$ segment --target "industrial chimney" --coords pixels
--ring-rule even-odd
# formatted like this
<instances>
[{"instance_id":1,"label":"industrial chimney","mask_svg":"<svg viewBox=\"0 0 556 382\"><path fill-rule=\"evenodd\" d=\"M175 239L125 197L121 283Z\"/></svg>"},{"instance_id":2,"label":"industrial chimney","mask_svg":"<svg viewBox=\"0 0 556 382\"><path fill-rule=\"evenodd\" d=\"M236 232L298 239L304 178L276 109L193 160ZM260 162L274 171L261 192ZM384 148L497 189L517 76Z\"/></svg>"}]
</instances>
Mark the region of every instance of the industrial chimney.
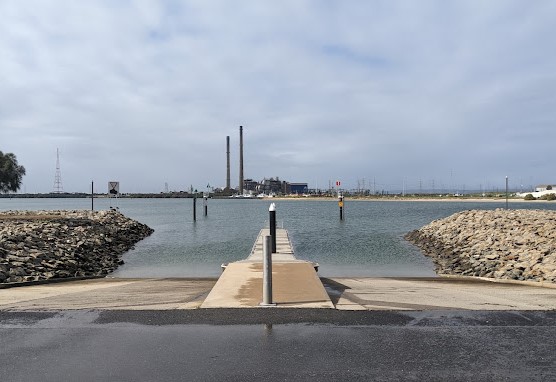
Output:
<instances>
[{"instance_id":1,"label":"industrial chimney","mask_svg":"<svg viewBox=\"0 0 556 382\"><path fill-rule=\"evenodd\" d=\"M227 162L227 166L226 185L226 191L230 190L230 138L228 135L226 138L226 148Z\"/></svg>"},{"instance_id":2,"label":"industrial chimney","mask_svg":"<svg viewBox=\"0 0 556 382\"><path fill-rule=\"evenodd\" d=\"M240 126L240 145L239 174L239 186L238 188L240 195L243 195L244 180L243 167L243 128L244 127Z\"/></svg>"}]
</instances>

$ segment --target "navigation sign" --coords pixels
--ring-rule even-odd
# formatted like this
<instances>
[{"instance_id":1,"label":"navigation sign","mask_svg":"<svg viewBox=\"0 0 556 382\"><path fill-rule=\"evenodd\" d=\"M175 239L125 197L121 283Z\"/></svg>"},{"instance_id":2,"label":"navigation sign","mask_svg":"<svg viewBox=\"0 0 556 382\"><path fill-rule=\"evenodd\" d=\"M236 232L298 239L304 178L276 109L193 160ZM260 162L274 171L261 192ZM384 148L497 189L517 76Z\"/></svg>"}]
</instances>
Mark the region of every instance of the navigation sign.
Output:
<instances>
[{"instance_id":1,"label":"navigation sign","mask_svg":"<svg viewBox=\"0 0 556 382\"><path fill-rule=\"evenodd\" d=\"M119 182L109 182L108 185L108 190L110 195L118 195L119 193Z\"/></svg>"}]
</instances>

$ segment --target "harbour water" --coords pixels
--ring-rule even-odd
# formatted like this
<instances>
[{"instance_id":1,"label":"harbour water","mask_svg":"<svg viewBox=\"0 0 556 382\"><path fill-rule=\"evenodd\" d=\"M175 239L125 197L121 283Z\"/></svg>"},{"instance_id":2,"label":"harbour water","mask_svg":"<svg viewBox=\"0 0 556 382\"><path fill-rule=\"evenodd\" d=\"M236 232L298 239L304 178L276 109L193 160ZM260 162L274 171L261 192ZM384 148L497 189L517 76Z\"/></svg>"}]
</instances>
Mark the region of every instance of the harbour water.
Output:
<instances>
[{"instance_id":1,"label":"harbour water","mask_svg":"<svg viewBox=\"0 0 556 382\"><path fill-rule=\"evenodd\" d=\"M320 263L319 275L327 276L435 276L432 262L421 254L417 248L404 240L404 234L436 219L443 218L461 210L502 208L506 204L498 202L423 202L391 201L347 201L345 205L345 220L341 221L336 201L296 200L276 200L278 225L288 229L297 258ZM221 264L243 259L247 257L260 229L268 224L268 207L273 200L208 200L208 217L203 214L203 200L197 200L197 221L193 221L193 199L95 199L95 210L116 207L125 215L148 225L155 230L154 234L137 244L135 248L124 255L125 264L110 276L117 277L217 277L221 272ZM14 199L0 199L0 210L90 209L90 199ZM556 203L511 203L509 208L525 208L556 209Z\"/></svg>"}]
</instances>

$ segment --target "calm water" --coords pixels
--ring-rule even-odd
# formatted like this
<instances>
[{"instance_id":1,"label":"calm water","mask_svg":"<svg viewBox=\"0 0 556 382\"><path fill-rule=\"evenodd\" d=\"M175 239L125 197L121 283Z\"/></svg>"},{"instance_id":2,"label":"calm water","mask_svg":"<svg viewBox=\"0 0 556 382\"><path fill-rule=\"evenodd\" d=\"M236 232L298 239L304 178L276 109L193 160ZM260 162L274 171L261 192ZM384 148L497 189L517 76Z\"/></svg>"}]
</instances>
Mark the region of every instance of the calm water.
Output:
<instances>
[{"instance_id":1,"label":"calm water","mask_svg":"<svg viewBox=\"0 0 556 382\"><path fill-rule=\"evenodd\" d=\"M320 276L434 276L433 266L430 260L421 255L418 249L404 240L403 235L436 219L448 216L456 212L469 209L492 209L504 207L504 203L441 202L347 201L345 207L345 220L341 222L336 201L286 201L276 200L278 224L288 230L293 243L296 257L320 263ZM112 274L116 277L198 277L217 276L221 273L220 264L246 258L260 229L267 224L269 200L209 200L209 217L203 217L202 200L197 200L197 222L192 222L192 199L121 199L111 205L116 206L127 216L146 224L155 229L155 233L137 244L135 249L124 255L125 264ZM0 199L0 210L75 209L90 209L90 199ZM510 208L533 208L556 209L556 203L511 203ZM110 201L105 199L95 199L95 209L109 209Z\"/></svg>"}]
</instances>

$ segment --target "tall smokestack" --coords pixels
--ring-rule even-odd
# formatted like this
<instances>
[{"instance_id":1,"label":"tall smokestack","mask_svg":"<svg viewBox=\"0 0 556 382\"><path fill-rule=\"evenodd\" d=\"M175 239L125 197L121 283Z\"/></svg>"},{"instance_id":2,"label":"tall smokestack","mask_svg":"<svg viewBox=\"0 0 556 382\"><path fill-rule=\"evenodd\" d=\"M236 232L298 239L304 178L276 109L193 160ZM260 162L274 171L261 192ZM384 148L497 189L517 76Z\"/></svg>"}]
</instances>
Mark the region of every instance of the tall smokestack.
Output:
<instances>
[{"instance_id":1,"label":"tall smokestack","mask_svg":"<svg viewBox=\"0 0 556 382\"><path fill-rule=\"evenodd\" d=\"M244 177L243 170L243 128L244 127L240 126L240 146L239 173L239 194L243 194Z\"/></svg>"},{"instance_id":2,"label":"tall smokestack","mask_svg":"<svg viewBox=\"0 0 556 382\"><path fill-rule=\"evenodd\" d=\"M227 166L226 185L226 190L229 190L230 188L230 138L228 135L226 138L226 148L227 162Z\"/></svg>"}]
</instances>

